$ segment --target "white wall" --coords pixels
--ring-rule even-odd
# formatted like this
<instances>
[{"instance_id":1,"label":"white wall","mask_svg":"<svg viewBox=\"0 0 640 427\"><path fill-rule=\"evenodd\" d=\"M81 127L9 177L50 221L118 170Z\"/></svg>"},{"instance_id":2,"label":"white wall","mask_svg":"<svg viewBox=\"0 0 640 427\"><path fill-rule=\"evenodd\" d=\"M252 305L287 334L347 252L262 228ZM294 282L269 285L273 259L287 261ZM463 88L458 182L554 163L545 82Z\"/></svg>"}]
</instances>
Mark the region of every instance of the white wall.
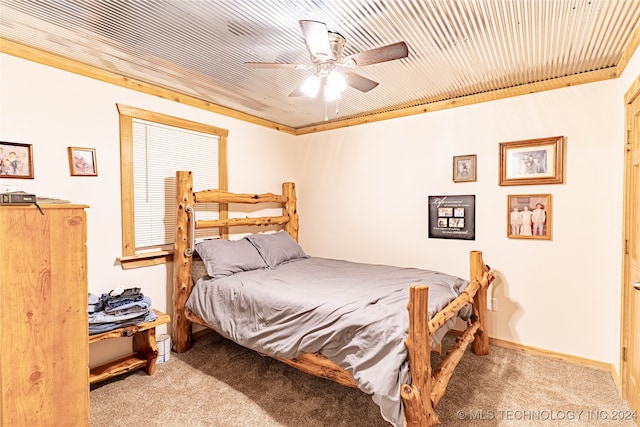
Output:
<instances>
[{"instance_id":1,"label":"white wall","mask_svg":"<svg viewBox=\"0 0 640 427\"><path fill-rule=\"evenodd\" d=\"M20 189L41 196L57 197L88 204L88 267L89 291L98 295L120 286L139 286L145 294L150 296L156 308L170 312L172 270L170 264L123 271L116 260L122 253L120 212L119 124L116 103L123 104L229 129L228 146L229 187L232 191L249 192L276 192L280 190L282 181L295 179L291 174L294 161L293 136L162 99L9 56L0 54L0 141L33 144L35 179L0 179L0 185L18 185ZM96 148L98 171L98 177L70 177L67 153L67 146ZM92 365L110 357L130 345L126 340L109 340L92 345L91 352ZM166 332L164 327L159 329L158 333Z\"/></svg>"},{"instance_id":2,"label":"white wall","mask_svg":"<svg viewBox=\"0 0 640 427\"><path fill-rule=\"evenodd\" d=\"M497 299L497 311L490 313L490 336L505 340L618 365L619 358L623 137L623 94L630 78L623 83L613 80L567 88L299 137L298 154L300 241L309 254L361 261L432 268L468 277L468 250L479 249L498 275L490 294ZM565 184L499 187L499 142L565 135L566 139ZM428 239L428 195L457 195L476 194L476 241ZM553 237L551 241L507 239L506 235L507 195L548 193L552 195ZM452 155L478 155L478 182L452 183ZM639 68L636 54L625 75L637 75Z\"/></svg>"},{"instance_id":3,"label":"white wall","mask_svg":"<svg viewBox=\"0 0 640 427\"><path fill-rule=\"evenodd\" d=\"M624 110L621 97L640 71L640 54L636 53L621 79L563 89L293 138L285 134L8 56L0 55L0 140L34 144L35 180L1 179L0 185L18 184L25 191L89 204L89 291L100 294L122 284L141 286L158 308L166 310L170 295L171 267L166 265L123 271L115 260L121 253L118 119L116 102L229 129L229 178L231 191L252 192L279 191L282 180L294 180L297 186L301 219L300 242L311 255L435 269L468 276L468 250L481 249L498 276L492 291L499 309L490 316L490 336L617 365L619 348L622 174ZM498 142L553 136L566 136L565 185L498 187ZM450 194L476 194L476 241L431 239L427 237L427 196ZM505 237L507 194L551 193L553 198L553 241L512 240ZM69 177L67 146L96 147L99 177ZM452 155L478 154L478 182L452 183ZM111 356L114 344L92 349L92 359Z\"/></svg>"}]
</instances>

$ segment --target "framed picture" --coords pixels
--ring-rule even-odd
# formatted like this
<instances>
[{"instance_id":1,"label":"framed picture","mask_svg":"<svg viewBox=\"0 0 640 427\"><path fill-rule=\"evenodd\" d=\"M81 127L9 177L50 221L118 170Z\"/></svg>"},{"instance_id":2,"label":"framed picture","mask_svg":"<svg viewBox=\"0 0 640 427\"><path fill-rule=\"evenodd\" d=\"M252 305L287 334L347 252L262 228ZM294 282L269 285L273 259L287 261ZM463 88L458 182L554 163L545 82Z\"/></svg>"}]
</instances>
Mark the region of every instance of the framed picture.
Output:
<instances>
[{"instance_id":1,"label":"framed picture","mask_svg":"<svg viewBox=\"0 0 640 427\"><path fill-rule=\"evenodd\" d=\"M551 194L532 194L528 195L508 195L507 206L507 237L517 239L528 239L551 240Z\"/></svg>"},{"instance_id":2,"label":"framed picture","mask_svg":"<svg viewBox=\"0 0 640 427\"><path fill-rule=\"evenodd\" d=\"M477 180L476 165L477 155L466 155L462 156L453 156L453 182L471 182Z\"/></svg>"},{"instance_id":3,"label":"framed picture","mask_svg":"<svg viewBox=\"0 0 640 427\"><path fill-rule=\"evenodd\" d=\"M98 172L97 167L96 150L91 148L68 147L68 153L71 176L97 176Z\"/></svg>"},{"instance_id":4,"label":"framed picture","mask_svg":"<svg viewBox=\"0 0 640 427\"><path fill-rule=\"evenodd\" d=\"M564 136L500 143L500 169L499 186L515 185L546 184L558 184L564 182L563 166L564 162Z\"/></svg>"},{"instance_id":5,"label":"framed picture","mask_svg":"<svg viewBox=\"0 0 640 427\"><path fill-rule=\"evenodd\" d=\"M475 240L475 195L459 195L455 196L428 196L429 212L429 238Z\"/></svg>"},{"instance_id":6,"label":"framed picture","mask_svg":"<svg viewBox=\"0 0 640 427\"><path fill-rule=\"evenodd\" d=\"M0 178L14 178L33 179L34 175L33 162L32 145L26 144L7 142L0 141Z\"/></svg>"}]
</instances>

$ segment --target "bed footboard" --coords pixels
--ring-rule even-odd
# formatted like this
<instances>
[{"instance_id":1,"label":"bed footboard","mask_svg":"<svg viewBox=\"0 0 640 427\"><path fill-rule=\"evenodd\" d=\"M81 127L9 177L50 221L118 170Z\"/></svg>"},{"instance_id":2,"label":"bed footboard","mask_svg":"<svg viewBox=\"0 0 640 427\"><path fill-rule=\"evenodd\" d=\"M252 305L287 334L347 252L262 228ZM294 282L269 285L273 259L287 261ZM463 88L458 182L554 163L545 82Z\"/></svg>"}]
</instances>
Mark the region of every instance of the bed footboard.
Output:
<instances>
[{"instance_id":1,"label":"bed footboard","mask_svg":"<svg viewBox=\"0 0 640 427\"><path fill-rule=\"evenodd\" d=\"M412 285L410 291L410 299L408 307L410 319L409 334L405 343L408 350L412 384L403 384L400 391L404 405L406 425L410 427L429 427L440 423L439 418L435 411L436 406L442 397L455 368L461 359L468 345L473 342L472 351L477 355L485 355L489 353L488 335L486 331L487 319L486 294L493 277L489 267L484 264L481 251L471 251L470 256L470 283L465 291L429 321L427 316L428 310L428 285ZM459 311L461 307L473 301L473 313L467 328L457 340L456 344L451 348L434 373L432 375L431 358L432 337L435 332Z\"/></svg>"}]
</instances>

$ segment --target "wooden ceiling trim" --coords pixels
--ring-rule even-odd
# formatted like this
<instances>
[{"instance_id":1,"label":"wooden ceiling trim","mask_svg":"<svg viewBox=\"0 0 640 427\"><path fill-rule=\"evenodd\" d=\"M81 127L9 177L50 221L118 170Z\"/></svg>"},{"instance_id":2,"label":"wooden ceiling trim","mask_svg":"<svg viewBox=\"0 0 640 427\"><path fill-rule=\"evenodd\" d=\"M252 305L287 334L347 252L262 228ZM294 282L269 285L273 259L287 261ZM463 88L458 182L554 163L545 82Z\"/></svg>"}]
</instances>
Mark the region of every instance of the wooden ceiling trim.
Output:
<instances>
[{"instance_id":1,"label":"wooden ceiling trim","mask_svg":"<svg viewBox=\"0 0 640 427\"><path fill-rule=\"evenodd\" d=\"M435 102L412 106L403 107L393 111L381 111L373 114L327 123L323 123L296 129L296 135L303 135L369 123L431 112L480 103L557 89L612 79L619 77L618 68L613 67L606 69L570 76L503 89Z\"/></svg>"},{"instance_id":2,"label":"wooden ceiling trim","mask_svg":"<svg viewBox=\"0 0 640 427\"><path fill-rule=\"evenodd\" d=\"M0 52L13 56L101 81L187 105L246 122L266 127L293 135L297 134L295 129L285 125L266 120L244 113L190 96L149 84L144 82L129 78L47 52L20 44L0 37Z\"/></svg>"}]
</instances>

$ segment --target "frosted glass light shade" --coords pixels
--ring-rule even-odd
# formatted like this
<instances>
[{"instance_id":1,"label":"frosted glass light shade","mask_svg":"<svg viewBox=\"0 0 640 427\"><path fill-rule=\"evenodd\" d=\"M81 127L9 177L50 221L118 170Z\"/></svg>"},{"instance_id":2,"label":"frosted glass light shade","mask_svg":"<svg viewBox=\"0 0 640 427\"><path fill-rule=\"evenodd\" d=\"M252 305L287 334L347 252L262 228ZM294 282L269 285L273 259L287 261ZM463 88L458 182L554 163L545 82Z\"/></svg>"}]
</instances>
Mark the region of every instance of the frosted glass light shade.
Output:
<instances>
[{"instance_id":1,"label":"frosted glass light shade","mask_svg":"<svg viewBox=\"0 0 640 427\"><path fill-rule=\"evenodd\" d=\"M326 85L326 91L325 96L328 101L332 101L338 99L343 91L346 89L347 84L344 76L335 70L328 74Z\"/></svg>"},{"instance_id":2,"label":"frosted glass light shade","mask_svg":"<svg viewBox=\"0 0 640 427\"><path fill-rule=\"evenodd\" d=\"M309 97L313 98L317 95L320 85L320 79L314 74L307 78L301 87L302 92Z\"/></svg>"}]
</instances>

